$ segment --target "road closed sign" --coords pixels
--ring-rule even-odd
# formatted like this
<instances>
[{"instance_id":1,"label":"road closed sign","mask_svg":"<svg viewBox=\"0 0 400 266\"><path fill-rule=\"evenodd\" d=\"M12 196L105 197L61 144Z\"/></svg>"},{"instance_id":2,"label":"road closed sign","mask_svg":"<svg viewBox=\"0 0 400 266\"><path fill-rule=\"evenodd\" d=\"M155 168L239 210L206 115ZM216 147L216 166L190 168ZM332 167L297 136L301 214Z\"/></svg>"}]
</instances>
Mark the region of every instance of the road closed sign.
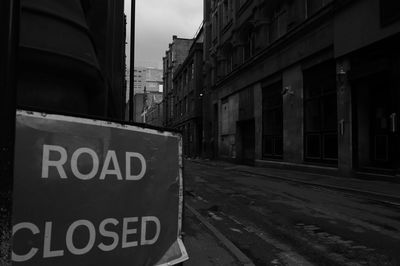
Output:
<instances>
[{"instance_id":1,"label":"road closed sign","mask_svg":"<svg viewBox=\"0 0 400 266\"><path fill-rule=\"evenodd\" d=\"M174 265L189 258L180 237L182 216L182 175L181 138L179 134L102 121L23 111L17 111L16 120L15 160L13 206L13 240L12 257L13 265L71 266L134 265Z\"/></svg>"}]
</instances>

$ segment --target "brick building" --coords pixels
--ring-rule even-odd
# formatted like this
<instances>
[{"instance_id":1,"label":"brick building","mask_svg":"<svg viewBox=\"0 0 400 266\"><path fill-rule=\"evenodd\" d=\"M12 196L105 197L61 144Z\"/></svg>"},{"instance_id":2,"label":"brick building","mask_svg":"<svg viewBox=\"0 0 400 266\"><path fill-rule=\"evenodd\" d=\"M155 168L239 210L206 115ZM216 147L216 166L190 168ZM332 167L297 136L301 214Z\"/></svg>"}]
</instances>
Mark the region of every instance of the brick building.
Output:
<instances>
[{"instance_id":1,"label":"brick building","mask_svg":"<svg viewBox=\"0 0 400 266\"><path fill-rule=\"evenodd\" d=\"M173 80L174 72L183 62L186 58L188 54L189 49L193 42L193 39L189 39L179 38L174 35L173 38L172 43L169 44L169 48L166 52L165 57L163 57L163 109L164 111L163 116L164 126L168 127L172 127L172 120L174 112L174 98L172 93L174 84L173 85Z\"/></svg>"},{"instance_id":2,"label":"brick building","mask_svg":"<svg viewBox=\"0 0 400 266\"><path fill-rule=\"evenodd\" d=\"M189 157L196 157L201 155L202 141L202 107L203 85L203 30L201 28L190 48L187 57L179 67L173 72L173 88L170 95L173 97L173 114L170 126L180 129L183 133L183 150L185 155Z\"/></svg>"},{"instance_id":3,"label":"brick building","mask_svg":"<svg viewBox=\"0 0 400 266\"><path fill-rule=\"evenodd\" d=\"M143 119L142 115L144 108L145 98L145 94L143 93L136 93L134 96L134 113L133 118L134 116L134 122L143 123Z\"/></svg>"},{"instance_id":4,"label":"brick building","mask_svg":"<svg viewBox=\"0 0 400 266\"><path fill-rule=\"evenodd\" d=\"M147 108L146 113L146 117L145 119L147 124L155 126L163 127L163 106L162 101L160 102L155 102L150 106Z\"/></svg>"},{"instance_id":5,"label":"brick building","mask_svg":"<svg viewBox=\"0 0 400 266\"><path fill-rule=\"evenodd\" d=\"M137 93L142 93L145 91L158 92L160 91L160 87L163 85L163 81L162 77L163 71L160 69L148 67L139 67L139 66L134 68L134 92Z\"/></svg>"},{"instance_id":6,"label":"brick building","mask_svg":"<svg viewBox=\"0 0 400 266\"><path fill-rule=\"evenodd\" d=\"M400 175L400 148L398 116L400 110L399 73L400 55L396 48L400 39L400 6L396 1L378 0L300 0L268 1L232 0L204 0L204 49L205 91L203 101L204 155L275 167L283 167L350 176L358 173L381 174L388 176Z\"/></svg>"},{"instance_id":7,"label":"brick building","mask_svg":"<svg viewBox=\"0 0 400 266\"><path fill-rule=\"evenodd\" d=\"M135 106L134 115L134 121L140 123L144 123L157 126L162 126L162 117L163 119L162 112L163 112L162 108L157 108L162 102L163 96L163 92L154 92L150 91L150 92L145 91L141 93L136 93L134 96L134 108ZM159 115L159 117L156 116Z\"/></svg>"}]
</instances>

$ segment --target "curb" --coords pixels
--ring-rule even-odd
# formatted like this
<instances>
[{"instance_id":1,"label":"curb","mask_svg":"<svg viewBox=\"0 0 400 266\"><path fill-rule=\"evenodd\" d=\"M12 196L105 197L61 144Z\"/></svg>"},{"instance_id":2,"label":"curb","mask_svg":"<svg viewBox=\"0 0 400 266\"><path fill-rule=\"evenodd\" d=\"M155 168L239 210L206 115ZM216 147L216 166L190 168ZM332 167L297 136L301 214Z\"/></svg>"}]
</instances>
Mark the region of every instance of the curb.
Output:
<instances>
[{"instance_id":1,"label":"curb","mask_svg":"<svg viewBox=\"0 0 400 266\"><path fill-rule=\"evenodd\" d=\"M261 176L278 179L292 182L296 183L300 183L311 186L321 187L330 189L335 190L344 191L361 194L366 195L372 195L376 197L384 198L385 200L379 200L389 203L400 206L400 203L393 203L395 202L385 201L388 200L393 200L398 201L400 202L400 197L392 195L384 194L376 192L374 192L366 190L360 190L356 189L337 186L333 185L329 185L312 182L304 181L296 179L268 175L239 169L238 171L241 172L256 175Z\"/></svg>"},{"instance_id":2,"label":"curb","mask_svg":"<svg viewBox=\"0 0 400 266\"><path fill-rule=\"evenodd\" d=\"M185 207L196 216L196 218L208 228L213 234L229 251L232 254L245 266L255 266L253 262L238 248L229 240L217 229L206 220L202 215L189 205L185 202Z\"/></svg>"},{"instance_id":3,"label":"curb","mask_svg":"<svg viewBox=\"0 0 400 266\"><path fill-rule=\"evenodd\" d=\"M236 169L236 171L245 173L272 178L282 180L288 181L296 183L301 183L307 185L321 187L330 189L335 190L345 191L355 193L366 195L371 195L385 199L386 200L380 200L382 201L391 204L400 206L400 197L392 195L384 194L378 192L374 192L366 190L362 190L331 185L324 184L312 182L304 181L297 179L278 176L274 176L255 172L246 170ZM217 166L206 162L197 161L191 160L191 162L212 166ZM394 200L399 202L398 203L390 202L390 200Z\"/></svg>"}]
</instances>

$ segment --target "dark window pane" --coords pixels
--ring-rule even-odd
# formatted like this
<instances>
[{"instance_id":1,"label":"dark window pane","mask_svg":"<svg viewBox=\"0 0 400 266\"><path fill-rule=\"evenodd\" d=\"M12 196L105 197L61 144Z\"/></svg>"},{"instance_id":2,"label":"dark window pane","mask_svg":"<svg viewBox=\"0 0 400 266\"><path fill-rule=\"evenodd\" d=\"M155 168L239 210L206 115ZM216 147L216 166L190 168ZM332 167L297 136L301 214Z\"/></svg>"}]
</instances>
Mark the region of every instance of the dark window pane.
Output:
<instances>
[{"instance_id":1,"label":"dark window pane","mask_svg":"<svg viewBox=\"0 0 400 266\"><path fill-rule=\"evenodd\" d=\"M327 130L336 130L337 118L337 103L336 94L333 94L328 96L324 97L322 105L323 111L323 117L324 129Z\"/></svg>"},{"instance_id":2,"label":"dark window pane","mask_svg":"<svg viewBox=\"0 0 400 266\"><path fill-rule=\"evenodd\" d=\"M380 4L381 22L383 24L387 24L399 19L400 17L400 1L396 0L380 0Z\"/></svg>"},{"instance_id":3,"label":"dark window pane","mask_svg":"<svg viewBox=\"0 0 400 266\"><path fill-rule=\"evenodd\" d=\"M307 87L306 92L306 97L307 99L317 97L321 95L321 88L318 86L313 85L315 86L313 86L311 85Z\"/></svg>"},{"instance_id":4,"label":"dark window pane","mask_svg":"<svg viewBox=\"0 0 400 266\"><path fill-rule=\"evenodd\" d=\"M307 0L307 12L308 16L310 16L317 12L323 5L323 0Z\"/></svg>"},{"instance_id":5,"label":"dark window pane","mask_svg":"<svg viewBox=\"0 0 400 266\"><path fill-rule=\"evenodd\" d=\"M324 148L324 158L327 159L337 159L338 157L338 145L337 134L327 134L323 136Z\"/></svg>"},{"instance_id":6,"label":"dark window pane","mask_svg":"<svg viewBox=\"0 0 400 266\"><path fill-rule=\"evenodd\" d=\"M272 112L270 111L268 111L264 113L264 117L265 117L263 128L264 130L263 134L272 134L273 132L274 116Z\"/></svg>"},{"instance_id":7,"label":"dark window pane","mask_svg":"<svg viewBox=\"0 0 400 266\"><path fill-rule=\"evenodd\" d=\"M262 115L263 119L263 156L276 158L277 157L281 157L283 153L283 141L282 143L283 135L283 117L282 104L281 85L281 81L270 86L263 88L263 111Z\"/></svg>"},{"instance_id":8,"label":"dark window pane","mask_svg":"<svg viewBox=\"0 0 400 266\"><path fill-rule=\"evenodd\" d=\"M274 110L275 120L275 125L273 130L274 134L279 135L281 135L283 131L283 116L282 107L279 108Z\"/></svg>"},{"instance_id":9,"label":"dark window pane","mask_svg":"<svg viewBox=\"0 0 400 266\"><path fill-rule=\"evenodd\" d=\"M279 136L275 138L274 149L275 147L275 154L281 156L283 156L283 137Z\"/></svg>"},{"instance_id":10,"label":"dark window pane","mask_svg":"<svg viewBox=\"0 0 400 266\"><path fill-rule=\"evenodd\" d=\"M375 160L380 161L387 161L388 159L389 148L388 143L388 136L386 135L379 135L375 136Z\"/></svg>"},{"instance_id":11,"label":"dark window pane","mask_svg":"<svg viewBox=\"0 0 400 266\"><path fill-rule=\"evenodd\" d=\"M336 86L335 75L333 71L332 73L328 73L331 75L327 75L323 78L325 79L324 85L322 89L323 93L325 94L330 93L336 91Z\"/></svg>"},{"instance_id":12,"label":"dark window pane","mask_svg":"<svg viewBox=\"0 0 400 266\"><path fill-rule=\"evenodd\" d=\"M305 114L306 124L306 131L317 131L321 129L321 117L320 104L319 99L315 100L314 100L306 102Z\"/></svg>"},{"instance_id":13,"label":"dark window pane","mask_svg":"<svg viewBox=\"0 0 400 266\"><path fill-rule=\"evenodd\" d=\"M308 69L304 73L304 78L305 112L304 116L305 122L305 145L306 151L304 156L308 159L329 163L337 161L337 99L336 88L335 65L334 61L329 61ZM318 0L313 3L317 4ZM312 4L310 0L309 4Z\"/></svg>"},{"instance_id":14,"label":"dark window pane","mask_svg":"<svg viewBox=\"0 0 400 266\"><path fill-rule=\"evenodd\" d=\"M306 157L313 158L320 158L321 150L320 135L315 134L313 135L307 135L306 138Z\"/></svg>"},{"instance_id":15,"label":"dark window pane","mask_svg":"<svg viewBox=\"0 0 400 266\"><path fill-rule=\"evenodd\" d=\"M272 155L273 153L273 141L271 136L264 136L263 140L264 144L264 152L263 150L264 155Z\"/></svg>"}]
</instances>

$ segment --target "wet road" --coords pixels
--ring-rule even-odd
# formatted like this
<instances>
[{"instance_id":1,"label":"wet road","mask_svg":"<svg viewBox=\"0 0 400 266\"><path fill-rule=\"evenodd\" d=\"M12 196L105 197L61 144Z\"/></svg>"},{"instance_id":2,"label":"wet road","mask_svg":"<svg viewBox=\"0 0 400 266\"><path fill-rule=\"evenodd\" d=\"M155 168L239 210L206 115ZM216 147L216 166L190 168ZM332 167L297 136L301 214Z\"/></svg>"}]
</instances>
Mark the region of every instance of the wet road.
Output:
<instances>
[{"instance_id":1,"label":"wet road","mask_svg":"<svg viewBox=\"0 0 400 266\"><path fill-rule=\"evenodd\" d=\"M185 161L185 201L205 217L250 258L257 265L400 265L400 203L380 200L371 196L313 186L261 176L257 174L239 172L228 166L202 164Z\"/></svg>"}]
</instances>

